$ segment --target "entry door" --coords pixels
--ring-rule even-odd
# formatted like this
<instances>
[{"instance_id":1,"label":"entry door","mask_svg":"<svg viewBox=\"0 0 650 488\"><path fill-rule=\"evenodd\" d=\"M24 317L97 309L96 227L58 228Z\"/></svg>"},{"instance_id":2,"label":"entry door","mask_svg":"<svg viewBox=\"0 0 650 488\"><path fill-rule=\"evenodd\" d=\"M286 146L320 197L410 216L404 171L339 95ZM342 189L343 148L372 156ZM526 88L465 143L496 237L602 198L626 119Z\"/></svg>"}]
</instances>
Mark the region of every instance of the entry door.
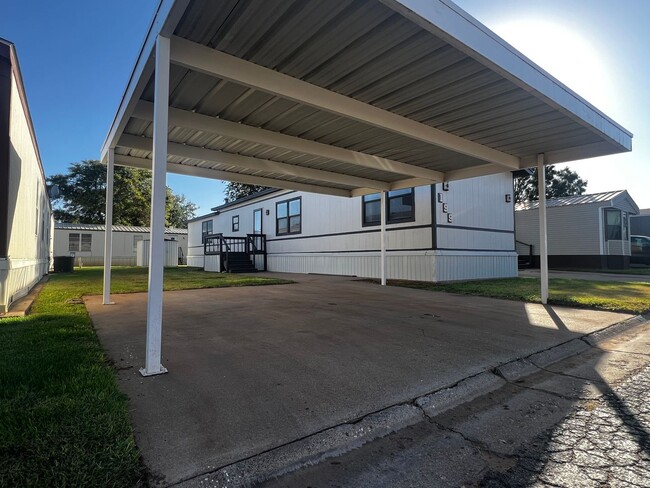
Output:
<instances>
[{"instance_id":1,"label":"entry door","mask_svg":"<svg viewBox=\"0 0 650 488\"><path fill-rule=\"evenodd\" d=\"M256 209L253 213L253 224L254 222L253 234L262 234L262 209Z\"/></svg>"}]
</instances>

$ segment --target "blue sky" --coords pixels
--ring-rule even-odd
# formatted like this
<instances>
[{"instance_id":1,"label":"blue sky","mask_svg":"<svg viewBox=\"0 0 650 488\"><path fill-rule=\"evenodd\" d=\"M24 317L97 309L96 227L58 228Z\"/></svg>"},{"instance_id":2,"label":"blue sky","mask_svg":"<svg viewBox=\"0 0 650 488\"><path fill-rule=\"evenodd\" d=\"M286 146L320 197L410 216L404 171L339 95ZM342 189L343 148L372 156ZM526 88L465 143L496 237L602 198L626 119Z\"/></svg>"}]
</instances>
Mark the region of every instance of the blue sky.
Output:
<instances>
[{"instance_id":1,"label":"blue sky","mask_svg":"<svg viewBox=\"0 0 650 488\"><path fill-rule=\"evenodd\" d=\"M650 65L647 51L650 47L650 33L646 23L650 15L650 0L457 0L456 3L634 134L632 153L572 163L571 167L589 181L587 192L627 189L641 208L650 208L650 151L648 110L650 106ZM64 173L70 163L86 159L98 159L100 149L116 110L158 0L122 0L100 1L78 0L4 0L0 26L0 36L16 44L29 102L46 174ZM199 205L199 213L207 212L213 206L223 202L223 184L214 180L168 175L168 185Z\"/></svg>"}]
</instances>

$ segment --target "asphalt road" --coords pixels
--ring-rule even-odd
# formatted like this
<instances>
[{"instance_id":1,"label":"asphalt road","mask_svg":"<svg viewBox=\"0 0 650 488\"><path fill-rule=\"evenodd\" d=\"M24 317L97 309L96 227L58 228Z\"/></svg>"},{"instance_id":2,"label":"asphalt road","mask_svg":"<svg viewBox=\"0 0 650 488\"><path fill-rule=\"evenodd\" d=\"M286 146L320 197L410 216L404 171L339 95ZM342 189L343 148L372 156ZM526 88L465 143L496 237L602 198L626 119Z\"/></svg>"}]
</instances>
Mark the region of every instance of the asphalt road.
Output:
<instances>
[{"instance_id":1,"label":"asphalt road","mask_svg":"<svg viewBox=\"0 0 650 488\"><path fill-rule=\"evenodd\" d=\"M368 444L358 449L267 483L266 487L476 487L650 487L650 324L646 324L519 381L510 383L491 394Z\"/></svg>"}]
</instances>

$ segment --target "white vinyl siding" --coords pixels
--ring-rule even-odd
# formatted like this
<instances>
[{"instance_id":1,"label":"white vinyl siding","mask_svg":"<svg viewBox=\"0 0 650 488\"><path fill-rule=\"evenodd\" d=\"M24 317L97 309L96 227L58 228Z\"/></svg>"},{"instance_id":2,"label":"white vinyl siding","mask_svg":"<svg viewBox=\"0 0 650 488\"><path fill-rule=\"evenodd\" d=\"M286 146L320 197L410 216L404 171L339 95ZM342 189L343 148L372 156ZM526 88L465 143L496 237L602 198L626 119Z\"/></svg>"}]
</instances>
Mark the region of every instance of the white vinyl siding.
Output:
<instances>
[{"instance_id":1,"label":"white vinyl siding","mask_svg":"<svg viewBox=\"0 0 650 488\"><path fill-rule=\"evenodd\" d=\"M94 266L103 266L105 235L104 231L83 231L55 228L54 235L54 256L66 256L71 252L75 252L75 265ZM113 231L112 266L136 266L136 247L138 241L149 239L149 235L141 232L121 232ZM183 252L183 256L187 256L187 248L188 236L184 234L165 234L165 239L175 238Z\"/></svg>"},{"instance_id":2,"label":"white vinyl siding","mask_svg":"<svg viewBox=\"0 0 650 488\"><path fill-rule=\"evenodd\" d=\"M505 194L513 194L511 173L504 174L450 183L446 197L458 216L457 225L476 228L460 229L438 228L438 245L452 250L433 249L432 206L431 185L416 187L413 191L415 220L387 224L387 276L391 278L432 281L517 276L516 254L514 250L513 202L506 202ZM219 215L214 218L214 232L226 235L241 235L253 232L253 210L262 209L262 224L267 237L268 271L353 275L365 277L378 277L380 273L380 229L376 226L363 226L363 197L345 198L299 192L279 191L239 204L219 209ZM277 235L276 204L297 198L301 197L301 234ZM189 224L189 246L192 262L200 265L203 261L203 251L200 241L201 219ZM239 233L231 233L231 222L234 215L240 215ZM441 204L435 203L437 215L441 215ZM442 185L435 186L441 192Z\"/></svg>"},{"instance_id":3,"label":"white vinyl siding","mask_svg":"<svg viewBox=\"0 0 650 488\"><path fill-rule=\"evenodd\" d=\"M9 108L9 137L11 149L9 153L9 193L8 208L4 209L10 217L7 232L9 238L7 256L0 256L0 312L6 311L11 304L24 295L48 272L50 261L51 211L41 164L39 160L36 143L30 130L29 116L21 99L21 86L12 69Z\"/></svg>"}]
</instances>

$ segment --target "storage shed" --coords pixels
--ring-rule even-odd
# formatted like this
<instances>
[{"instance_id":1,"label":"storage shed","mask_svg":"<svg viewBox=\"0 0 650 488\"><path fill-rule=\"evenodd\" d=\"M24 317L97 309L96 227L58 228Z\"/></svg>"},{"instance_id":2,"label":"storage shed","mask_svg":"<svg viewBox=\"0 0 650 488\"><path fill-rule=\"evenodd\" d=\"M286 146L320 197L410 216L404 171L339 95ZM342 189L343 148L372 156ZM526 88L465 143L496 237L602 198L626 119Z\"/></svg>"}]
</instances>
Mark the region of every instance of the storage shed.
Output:
<instances>
[{"instance_id":1,"label":"storage shed","mask_svg":"<svg viewBox=\"0 0 650 488\"><path fill-rule=\"evenodd\" d=\"M548 256L549 267L566 268L621 269L629 267L630 255L630 216L639 213L639 208L626 190L616 191L551 199L547 199ZM518 203L515 208L515 228L518 254L523 255L529 254L532 245L533 266L539 266L539 216L538 201Z\"/></svg>"},{"instance_id":2,"label":"storage shed","mask_svg":"<svg viewBox=\"0 0 650 488\"><path fill-rule=\"evenodd\" d=\"M75 258L75 266L100 266L104 264L105 225L94 224L55 223L54 240L54 256L67 256L74 252ZM115 266L135 266L137 246L138 242L149 239L150 228L146 227L119 225L113 225L113 251L111 264ZM165 228L165 240L178 240L178 261L186 265L187 247L187 229L173 228Z\"/></svg>"}]
</instances>

